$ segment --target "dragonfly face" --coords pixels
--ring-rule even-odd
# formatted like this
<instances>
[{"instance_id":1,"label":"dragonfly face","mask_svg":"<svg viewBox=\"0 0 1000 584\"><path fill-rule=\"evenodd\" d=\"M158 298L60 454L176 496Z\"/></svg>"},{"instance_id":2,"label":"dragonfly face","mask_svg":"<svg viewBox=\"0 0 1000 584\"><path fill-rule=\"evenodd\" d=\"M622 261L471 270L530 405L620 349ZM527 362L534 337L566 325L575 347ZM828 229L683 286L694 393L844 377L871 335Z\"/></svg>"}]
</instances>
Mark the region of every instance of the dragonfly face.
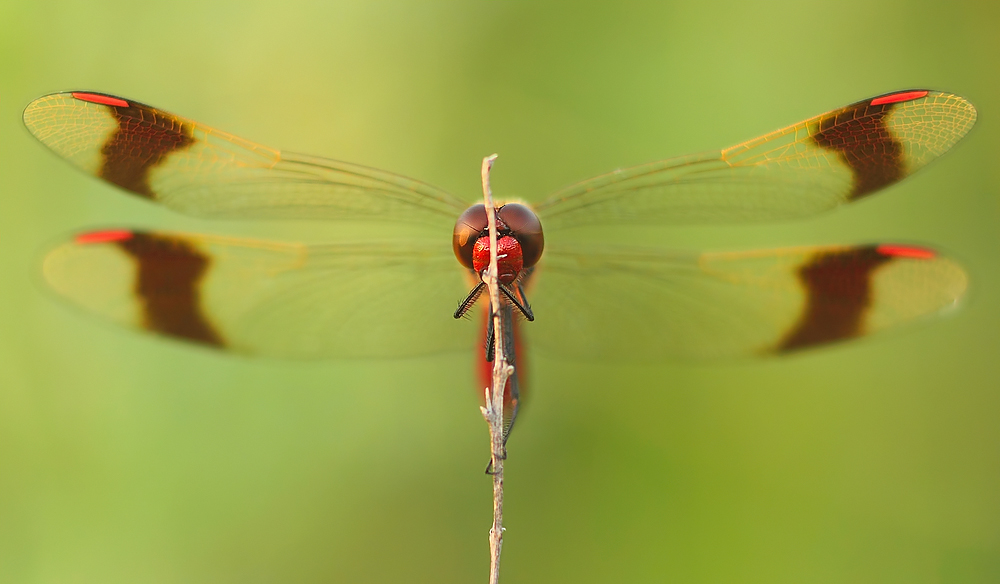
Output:
<instances>
[{"instance_id":1,"label":"dragonfly face","mask_svg":"<svg viewBox=\"0 0 1000 584\"><path fill-rule=\"evenodd\" d=\"M598 240L584 246L562 239L570 230L591 225L653 225L756 222L807 216L862 199L905 178L952 148L975 124L976 109L959 95L912 89L860 101L722 150L660 161L599 176L564 189L536 205L508 204L499 209L505 306L532 321L534 317L521 286L527 284L539 321L525 327L528 342L555 354L578 358L652 360L777 354L860 337L935 314L955 305L966 291L967 275L957 263L925 248L887 243L704 253L618 247ZM85 233L50 251L43 270L50 285L73 302L124 325L229 351L281 357L316 358L410 355L475 347L476 331L459 320L443 318L449 311L460 317L476 299L475 288L457 312L452 302L467 289L464 274L481 272L487 254L485 210L424 183L371 168L268 148L131 100L90 91L48 95L28 104L24 124L44 145L75 166L137 196L197 217L406 221L430 225L436 235L403 243L369 241L331 245L258 241L208 235L124 230ZM447 245L447 229L453 232L451 252ZM466 270L456 268L452 253Z\"/></svg>"},{"instance_id":2,"label":"dragonfly face","mask_svg":"<svg viewBox=\"0 0 1000 584\"><path fill-rule=\"evenodd\" d=\"M507 203L497 208L498 250L498 278L501 283L509 285L521 276L523 270L533 267L541 257L544 246L544 237L540 221L535 213L527 206L516 203ZM461 264L479 274L487 267L490 257L487 217L484 205L478 204L469 208L458 217L453 234L453 248L456 256Z\"/></svg>"}]
</instances>

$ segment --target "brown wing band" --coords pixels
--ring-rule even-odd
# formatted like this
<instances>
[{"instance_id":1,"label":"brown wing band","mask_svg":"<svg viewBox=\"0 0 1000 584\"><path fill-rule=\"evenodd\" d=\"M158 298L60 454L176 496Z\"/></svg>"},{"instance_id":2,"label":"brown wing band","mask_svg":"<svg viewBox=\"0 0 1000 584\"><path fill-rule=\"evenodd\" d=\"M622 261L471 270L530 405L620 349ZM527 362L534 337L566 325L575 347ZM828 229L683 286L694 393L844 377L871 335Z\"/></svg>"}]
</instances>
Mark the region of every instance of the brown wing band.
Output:
<instances>
[{"instance_id":1,"label":"brown wing band","mask_svg":"<svg viewBox=\"0 0 1000 584\"><path fill-rule=\"evenodd\" d=\"M119 246L136 260L137 268L135 292L144 308L144 326L149 330L188 340L221 347L225 342L204 316L200 300L200 283L210 264L210 259L182 239L149 233L135 232L129 238L116 241Z\"/></svg>"},{"instance_id":2,"label":"brown wing band","mask_svg":"<svg viewBox=\"0 0 1000 584\"><path fill-rule=\"evenodd\" d=\"M874 246L820 253L799 269L799 278L806 290L806 304L800 320L776 349L780 352L786 352L816 345L855 337L862 333L863 317L871 302L871 277L875 269L891 260L893 256L881 254Z\"/></svg>"},{"instance_id":3,"label":"brown wing band","mask_svg":"<svg viewBox=\"0 0 1000 584\"><path fill-rule=\"evenodd\" d=\"M816 144L823 148L837 152L853 173L853 186L849 196L850 201L861 198L904 177L903 157L904 151L902 146L894 137L885 124L885 116L895 107L896 103L882 103L878 105L870 105L870 100L845 107L822 118L812 137Z\"/></svg>"},{"instance_id":4,"label":"brown wing band","mask_svg":"<svg viewBox=\"0 0 1000 584\"><path fill-rule=\"evenodd\" d=\"M118 120L118 127L102 148L103 163L100 176L110 182L144 197L156 198L149 185L149 171L161 163L173 152L185 149L195 142L191 125L143 104L127 101L127 107L105 104L108 110Z\"/></svg>"}]
</instances>

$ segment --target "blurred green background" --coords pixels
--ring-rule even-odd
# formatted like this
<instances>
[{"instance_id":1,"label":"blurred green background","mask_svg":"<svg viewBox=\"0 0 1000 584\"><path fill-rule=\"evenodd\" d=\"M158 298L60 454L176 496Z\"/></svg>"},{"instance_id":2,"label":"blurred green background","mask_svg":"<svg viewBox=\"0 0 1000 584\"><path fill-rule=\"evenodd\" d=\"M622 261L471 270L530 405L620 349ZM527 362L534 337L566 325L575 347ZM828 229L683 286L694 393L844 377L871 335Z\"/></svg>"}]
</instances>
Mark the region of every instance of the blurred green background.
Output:
<instances>
[{"instance_id":1,"label":"blurred green background","mask_svg":"<svg viewBox=\"0 0 1000 584\"><path fill-rule=\"evenodd\" d=\"M898 88L931 87L965 95L980 109L980 123L950 156L876 198L808 221L756 227L674 229L654 242L714 249L880 241L929 243L959 258L972 274L972 292L960 313L910 330L782 359L724 364L625 365L566 362L532 354L532 397L509 447L503 577L506 582L831 582L982 583L1000 581L1000 163L1000 4L993 2L522 2L7 2L0 7L0 581L35 583L198 582L472 582L487 579L491 484L482 472L488 451L469 354L405 360L292 363L232 357L115 328L60 304L38 282L38 254L48 243L82 227L137 226L296 237L295 227L200 222L148 205L80 174L45 151L20 124L22 107L39 95L63 89L93 89L131 97L271 146L338 158L414 176L472 200L479 196L480 157L498 151L494 192L536 200L561 186L617 167L730 145L838 106Z\"/></svg>"}]
</instances>

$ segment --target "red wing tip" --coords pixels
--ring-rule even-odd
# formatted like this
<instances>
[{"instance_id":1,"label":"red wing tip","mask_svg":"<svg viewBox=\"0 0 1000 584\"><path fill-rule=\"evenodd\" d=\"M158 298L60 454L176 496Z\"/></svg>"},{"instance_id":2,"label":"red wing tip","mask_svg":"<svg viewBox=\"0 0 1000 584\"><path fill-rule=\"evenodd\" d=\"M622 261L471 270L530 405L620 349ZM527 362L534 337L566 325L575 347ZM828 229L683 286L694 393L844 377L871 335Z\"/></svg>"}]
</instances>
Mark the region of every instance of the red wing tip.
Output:
<instances>
[{"instance_id":1,"label":"red wing tip","mask_svg":"<svg viewBox=\"0 0 1000 584\"><path fill-rule=\"evenodd\" d=\"M873 99L870 103L871 106L889 104L913 100L924 97L930 92L926 90L917 90L915 91L908 91L884 95Z\"/></svg>"},{"instance_id":2,"label":"red wing tip","mask_svg":"<svg viewBox=\"0 0 1000 584\"><path fill-rule=\"evenodd\" d=\"M82 234L75 237L75 243L83 245L123 241L129 240L134 236L133 232L125 230L107 230Z\"/></svg>"},{"instance_id":3,"label":"red wing tip","mask_svg":"<svg viewBox=\"0 0 1000 584\"><path fill-rule=\"evenodd\" d=\"M924 248L910 246L892 245L882 245L877 247L877 252L882 255L886 256L919 259L932 259L936 257L936 253L932 250Z\"/></svg>"},{"instance_id":4,"label":"red wing tip","mask_svg":"<svg viewBox=\"0 0 1000 584\"><path fill-rule=\"evenodd\" d=\"M130 107L130 105L127 101L111 96L100 94L81 92L73 92L71 95L75 98L83 101L117 107Z\"/></svg>"}]
</instances>

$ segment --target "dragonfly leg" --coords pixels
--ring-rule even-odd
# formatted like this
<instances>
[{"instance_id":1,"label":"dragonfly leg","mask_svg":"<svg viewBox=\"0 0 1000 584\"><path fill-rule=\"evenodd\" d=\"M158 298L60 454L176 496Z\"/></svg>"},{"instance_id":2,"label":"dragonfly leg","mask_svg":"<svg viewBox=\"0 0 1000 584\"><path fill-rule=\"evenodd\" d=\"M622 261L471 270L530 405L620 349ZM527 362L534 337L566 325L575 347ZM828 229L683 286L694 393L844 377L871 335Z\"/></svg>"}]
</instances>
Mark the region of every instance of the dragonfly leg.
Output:
<instances>
[{"instance_id":1,"label":"dragonfly leg","mask_svg":"<svg viewBox=\"0 0 1000 584\"><path fill-rule=\"evenodd\" d=\"M532 310L520 285L515 283L513 291L508 285L501 284L500 289L509 301L518 308L519 312L529 321L534 321L534 316Z\"/></svg>"},{"instance_id":2,"label":"dragonfly leg","mask_svg":"<svg viewBox=\"0 0 1000 584\"><path fill-rule=\"evenodd\" d=\"M480 281L470 292L464 300L459 305L454 314L454 318L457 319L462 318L475 303L486 288L485 282Z\"/></svg>"},{"instance_id":3,"label":"dragonfly leg","mask_svg":"<svg viewBox=\"0 0 1000 584\"><path fill-rule=\"evenodd\" d=\"M514 283L514 289L521 303L526 310L527 314L530 314L530 318L527 319L532 322L534 318L533 312L521 285L521 279Z\"/></svg>"},{"instance_id":4,"label":"dragonfly leg","mask_svg":"<svg viewBox=\"0 0 1000 584\"><path fill-rule=\"evenodd\" d=\"M518 372L516 368L517 358L513 330L512 314L513 312L511 304L501 305L500 312L501 318L505 324L503 340L506 358L509 364L515 367L514 371L507 381L503 396L504 412L501 460L506 458L506 445L518 414L520 401ZM492 457L486 469L486 474L493 474L493 462ZM495 336L490 326L490 339L496 343Z\"/></svg>"},{"instance_id":5,"label":"dragonfly leg","mask_svg":"<svg viewBox=\"0 0 1000 584\"><path fill-rule=\"evenodd\" d=\"M515 422L519 408L519 394L517 376L516 370L509 380L510 387L509 412L505 410L505 420L503 434L503 439L502 452L500 458L506 461L507 455L506 444L509 438ZM486 467L485 473L490 475L494 474L492 457Z\"/></svg>"},{"instance_id":6,"label":"dragonfly leg","mask_svg":"<svg viewBox=\"0 0 1000 584\"><path fill-rule=\"evenodd\" d=\"M495 354L495 335L493 318L487 318L487 336L485 350L485 358L487 362L493 362Z\"/></svg>"},{"instance_id":7,"label":"dragonfly leg","mask_svg":"<svg viewBox=\"0 0 1000 584\"><path fill-rule=\"evenodd\" d=\"M512 410L509 420L505 425L504 435L503 439L504 449L503 458L506 459L506 443L514 426L519 407L519 401L516 397L511 400Z\"/></svg>"}]
</instances>

